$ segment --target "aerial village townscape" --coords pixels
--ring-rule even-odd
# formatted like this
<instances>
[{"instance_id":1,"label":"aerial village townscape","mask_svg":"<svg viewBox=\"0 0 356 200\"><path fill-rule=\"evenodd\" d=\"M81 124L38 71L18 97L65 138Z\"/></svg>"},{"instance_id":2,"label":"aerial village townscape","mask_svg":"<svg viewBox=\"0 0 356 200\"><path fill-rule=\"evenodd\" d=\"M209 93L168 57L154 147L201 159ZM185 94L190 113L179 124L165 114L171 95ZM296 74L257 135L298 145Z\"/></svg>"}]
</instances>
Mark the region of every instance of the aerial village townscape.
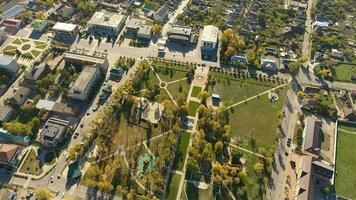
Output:
<instances>
[{"instance_id":1,"label":"aerial village townscape","mask_svg":"<svg viewBox=\"0 0 356 200\"><path fill-rule=\"evenodd\" d=\"M0 200L45 200L54 199L77 200L242 200L356 200L356 0L0 0Z\"/></svg>"}]
</instances>

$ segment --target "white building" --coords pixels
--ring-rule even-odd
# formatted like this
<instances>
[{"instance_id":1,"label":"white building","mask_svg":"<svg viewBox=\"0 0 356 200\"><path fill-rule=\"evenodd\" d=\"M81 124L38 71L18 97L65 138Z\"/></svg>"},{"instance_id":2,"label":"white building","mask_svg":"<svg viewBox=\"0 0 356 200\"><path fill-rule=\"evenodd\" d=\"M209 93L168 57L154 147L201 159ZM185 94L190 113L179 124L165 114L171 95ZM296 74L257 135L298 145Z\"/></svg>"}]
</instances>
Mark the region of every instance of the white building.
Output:
<instances>
[{"instance_id":1,"label":"white building","mask_svg":"<svg viewBox=\"0 0 356 200\"><path fill-rule=\"evenodd\" d=\"M101 12L96 12L88 23L89 27L88 30L90 34L94 35L109 36L107 35L113 36L117 36L120 32L125 24L126 16L123 15L105 11L99 11Z\"/></svg>"},{"instance_id":2,"label":"white building","mask_svg":"<svg viewBox=\"0 0 356 200\"><path fill-rule=\"evenodd\" d=\"M218 27L211 25L209 25L204 27L201 38L201 45L200 43L201 49L201 55L202 59L210 60L215 58L217 53L216 50L218 45L218 41L219 31Z\"/></svg>"},{"instance_id":3,"label":"white building","mask_svg":"<svg viewBox=\"0 0 356 200\"><path fill-rule=\"evenodd\" d=\"M69 96L73 99L84 101L88 99L90 93L95 83L98 79L100 76L100 71L98 67L85 66L77 79L73 85L70 89L69 94Z\"/></svg>"},{"instance_id":4,"label":"white building","mask_svg":"<svg viewBox=\"0 0 356 200\"><path fill-rule=\"evenodd\" d=\"M2 56L0 56L0 72L3 71L3 72L13 74L17 74L17 72L18 72L20 68L19 67L14 59Z\"/></svg>"},{"instance_id":5,"label":"white building","mask_svg":"<svg viewBox=\"0 0 356 200\"><path fill-rule=\"evenodd\" d=\"M78 31L78 26L74 24L66 23L57 22L52 28L52 30L54 30L56 34L64 35L75 36L77 35Z\"/></svg>"}]
</instances>

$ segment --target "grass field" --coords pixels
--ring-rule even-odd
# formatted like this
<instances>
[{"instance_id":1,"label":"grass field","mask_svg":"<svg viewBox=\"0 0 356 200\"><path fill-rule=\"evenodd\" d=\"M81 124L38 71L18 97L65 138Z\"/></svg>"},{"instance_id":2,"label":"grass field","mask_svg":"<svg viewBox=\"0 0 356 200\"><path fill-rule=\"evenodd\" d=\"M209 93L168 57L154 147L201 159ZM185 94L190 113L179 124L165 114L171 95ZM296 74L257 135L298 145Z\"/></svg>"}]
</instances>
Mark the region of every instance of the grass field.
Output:
<instances>
[{"instance_id":1,"label":"grass field","mask_svg":"<svg viewBox=\"0 0 356 200\"><path fill-rule=\"evenodd\" d=\"M155 72L158 74L162 81L169 82L176 80L182 79L187 77L186 76L187 71L183 70L179 70L167 67L156 67Z\"/></svg>"},{"instance_id":2,"label":"grass field","mask_svg":"<svg viewBox=\"0 0 356 200\"><path fill-rule=\"evenodd\" d=\"M199 93L202 91L202 88L197 86L194 86L192 90L191 96L194 97L198 97Z\"/></svg>"},{"instance_id":3,"label":"grass field","mask_svg":"<svg viewBox=\"0 0 356 200\"><path fill-rule=\"evenodd\" d=\"M336 169L337 173L335 181L335 193L344 197L352 199L356 198L356 178L355 180L356 174L355 166L356 164L356 156L355 158L356 151L354 147L356 146L356 135L339 131L338 134L337 142L336 165Z\"/></svg>"},{"instance_id":4,"label":"grass field","mask_svg":"<svg viewBox=\"0 0 356 200\"><path fill-rule=\"evenodd\" d=\"M177 174L172 174L169 179L168 185L166 193L166 195L165 199L168 200L175 200L177 196L178 189L181 176Z\"/></svg>"},{"instance_id":5,"label":"grass field","mask_svg":"<svg viewBox=\"0 0 356 200\"><path fill-rule=\"evenodd\" d=\"M332 67L332 70L333 78L338 81L347 82L352 82L351 77L352 74L355 74L356 76L356 66L354 65L344 64L340 64L340 65Z\"/></svg>"},{"instance_id":6,"label":"grass field","mask_svg":"<svg viewBox=\"0 0 356 200\"><path fill-rule=\"evenodd\" d=\"M37 157L37 152L36 154L35 150L31 149L29 153L20 170L20 172L26 173L27 174L36 175L40 175L42 172L42 166L40 166L40 162Z\"/></svg>"},{"instance_id":7,"label":"grass field","mask_svg":"<svg viewBox=\"0 0 356 200\"><path fill-rule=\"evenodd\" d=\"M230 115L230 125L233 127L231 132L232 136L237 136L241 137L248 142L251 135L256 141L256 145L257 147L261 146L270 147L274 142L275 135L279 120L277 113L281 110L284 103L285 96L283 88L277 92L279 96L279 100L275 103L271 103L266 94L258 98L252 99L245 104L241 104L233 108L232 112ZM250 148L250 146L246 146L246 148Z\"/></svg>"},{"instance_id":8,"label":"grass field","mask_svg":"<svg viewBox=\"0 0 356 200\"><path fill-rule=\"evenodd\" d=\"M185 200L214 200L213 190L212 186L209 185L208 189L205 190L199 189L192 184L188 182L185 184L185 188L182 194L182 198Z\"/></svg>"},{"instance_id":9,"label":"grass field","mask_svg":"<svg viewBox=\"0 0 356 200\"><path fill-rule=\"evenodd\" d=\"M250 97L257 95L257 94L268 90L272 88L271 86L267 85L251 83L236 80L223 78L217 78L216 81L217 79L216 85L212 86L209 87L209 92L213 92L221 95L222 101L227 106L244 100Z\"/></svg>"},{"instance_id":10,"label":"grass field","mask_svg":"<svg viewBox=\"0 0 356 200\"><path fill-rule=\"evenodd\" d=\"M190 101L188 105L188 115L191 116L195 116L196 114L196 112L198 108L200 105L200 103L192 101Z\"/></svg>"},{"instance_id":11,"label":"grass field","mask_svg":"<svg viewBox=\"0 0 356 200\"><path fill-rule=\"evenodd\" d=\"M190 86L187 81L188 80L184 80L174 83L168 85L167 88L173 97L177 102L180 100L186 101L187 97L189 92Z\"/></svg>"},{"instance_id":12,"label":"grass field","mask_svg":"<svg viewBox=\"0 0 356 200\"><path fill-rule=\"evenodd\" d=\"M191 135L187 132L183 132L185 133L182 133L179 140L179 144L178 149L176 153L175 158L173 165L173 169L176 170L182 171L185 159L187 153L190 136Z\"/></svg>"}]
</instances>

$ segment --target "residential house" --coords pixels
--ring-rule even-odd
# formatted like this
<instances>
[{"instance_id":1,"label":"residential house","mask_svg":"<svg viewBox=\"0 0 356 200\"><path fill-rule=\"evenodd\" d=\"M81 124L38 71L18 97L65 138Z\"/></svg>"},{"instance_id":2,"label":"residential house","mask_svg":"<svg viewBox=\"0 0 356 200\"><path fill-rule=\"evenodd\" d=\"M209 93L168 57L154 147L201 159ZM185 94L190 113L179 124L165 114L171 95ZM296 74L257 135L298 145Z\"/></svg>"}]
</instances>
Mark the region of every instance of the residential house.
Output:
<instances>
[{"instance_id":1,"label":"residential house","mask_svg":"<svg viewBox=\"0 0 356 200\"><path fill-rule=\"evenodd\" d=\"M0 144L0 164L2 164L6 166L17 167L19 163L19 157L21 153L22 148L20 148L20 146L12 144Z\"/></svg>"},{"instance_id":2,"label":"residential house","mask_svg":"<svg viewBox=\"0 0 356 200\"><path fill-rule=\"evenodd\" d=\"M321 132L322 122L312 117L309 117L308 116L305 130L303 134L303 143L302 148L303 150L316 155L319 155L320 151L321 142L320 140L320 136Z\"/></svg>"},{"instance_id":3,"label":"residential house","mask_svg":"<svg viewBox=\"0 0 356 200\"><path fill-rule=\"evenodd\" d=\"M9 102L14 105L21 106L25 103L27 99L30 94L30 92L31 92L29 88L23 87L19 87L16 92L15 92L11 98L9 98Z\"/></svg>"},{"instance_id":4,"label":"residential house","mask_svg":"<svg viewBox=\"0 0 356 200\"><path fill-rule=\"evenodd\" d=\"M173 26L171 30L168 33L168 40L171 41L186 43L189 43L191 39L192 34L192 30L190 28L178 26Z\"/></svg>"},{"instance_id":5,"label":"residential house","mask_svg":"<svg viewBox=\"0 0 356 200\"><path fill-rule=\"evenodd\" d=\"M6 11L2 13L2 15L0 16L2 20L14 18L24 11L25 11L25 8L23 6L19 5L16 5L12 7Z\"/></svg>"},{"instance_id":6,"label":"residential house","mask_svg":"<svg viewBox=\"0 0 356 200\"><path fill-rule=\"evenodd\" d=\"M168 20L169 18L169 13L170 11L168 6L164 4L165 5L162 5L155 13L154 11L153 17L154 21L159 22L164 22Z\"/></svg>"},{"instance_id":7,"label":"residential house","mask_svg":"<svg viewBox=\"0 0 356 200\"><path fill-rule=\"evenodd\" d=\"M43 109L50 112L51 114L56 115L63 117L69 116L74 117L78 115L80 111L80 106L74 106L62 103L51 101L41 99L41 100L38 101L36 105L36 108L40 110Z\"/></svg>"},{"instance_id":8,"label":"residential house","mask_svg":"<svg viewBox=\"0 0 356 200\"><path fill-rule=\"evenodd\" d=\"M6 122L10 121L10 120L14 114L15 112L15 110L11 107L6 105L0 108L0 123Z\"/></svg>"},{"instance_id":9,"label":"residential house","mask_svg":"<svg viewBox=\"0 0 356 200\"><path fill-rule=\"evenodd\" d=\"M35 66L30 70L32 71L27 72L24 77L24 84L28 86L29 87L34 87L36 83L37 80L40 80L45 77L48 72L49 72L49 68L47 64L43 63L40 64Z\"/></svg>"},{"instance_id":10,"label":"residential house","mask_svg":"<svg viewBox=\"0 0 356 200\"><path fill-rule=\"evenodd\" d=\"M69 91L69 97L77 100L84 101L88 99L91 92L95 84L100 77L100 72L99 68L90 66L86 66L82 71L77 79L72 86Z\"/></svg>"},{"instance_id":11,"label":"residential house","mask_svg":"<svg viewBox=\"0 0 356 200\"><path fill-rule=\"evenodd\" d=\"M63 141L66 135L69 130L69 122L67 121L55 118L50 118L46 123L40 134L40 139L41 145L47 148L53 148L57 147L57 145Z\"/></svg>"},{"instance_id":12,"label":"residential house","mask_svg":"<svg viewBox=\"0 0 356 200\"><path fill-rule=\"evenodd\" d=\"M88 32L93 35L99 35L104 37L111 36L115 37L118 36L122 29L124 25L126 20L126 16L122 14L112 13L114 12L108 12L104 10L103 11L97 12L95 13L88 23Z\"/></svg>"},{"instance_id":13,"label":"residential house","mask_svg":"<svg viewBox=\"0 0 356 200\"><path fill-rule=\"evenodd\" d=\"M0 72L5 73L11 75L16 75L20 69L20 68L14 59L8 57L2 56L0 56Z\"/></svg>"},{"instance_id":14,"label":"residential house","mask_svg":"<svg viewBox=\"0 0 356 200\"><path fill-rule=\"evenodd\" d=\"M219 31L218 27L212 25L208 25L203 28L201 39L201 55L202 59L209 60L216 56L216 51L218 47L218 41Z\"/></svg>"}]
</instances>

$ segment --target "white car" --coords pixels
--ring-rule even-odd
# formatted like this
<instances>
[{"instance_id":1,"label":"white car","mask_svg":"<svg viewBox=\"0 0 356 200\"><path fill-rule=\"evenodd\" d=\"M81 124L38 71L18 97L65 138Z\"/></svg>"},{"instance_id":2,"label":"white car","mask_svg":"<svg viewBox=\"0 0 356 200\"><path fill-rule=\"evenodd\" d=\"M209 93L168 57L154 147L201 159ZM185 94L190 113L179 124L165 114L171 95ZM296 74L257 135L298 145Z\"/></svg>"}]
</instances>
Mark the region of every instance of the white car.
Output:
<instances>
[{"instance_id":1,"label":"white car","mask_svg":"<svg viewBox=\"0 0 356 200\"><path fill-rule=\"evenodd\" d=\"M54 177L52 175L50 178L50 182L53 183L54 179Z\"/></svg>"}]
</instances>

